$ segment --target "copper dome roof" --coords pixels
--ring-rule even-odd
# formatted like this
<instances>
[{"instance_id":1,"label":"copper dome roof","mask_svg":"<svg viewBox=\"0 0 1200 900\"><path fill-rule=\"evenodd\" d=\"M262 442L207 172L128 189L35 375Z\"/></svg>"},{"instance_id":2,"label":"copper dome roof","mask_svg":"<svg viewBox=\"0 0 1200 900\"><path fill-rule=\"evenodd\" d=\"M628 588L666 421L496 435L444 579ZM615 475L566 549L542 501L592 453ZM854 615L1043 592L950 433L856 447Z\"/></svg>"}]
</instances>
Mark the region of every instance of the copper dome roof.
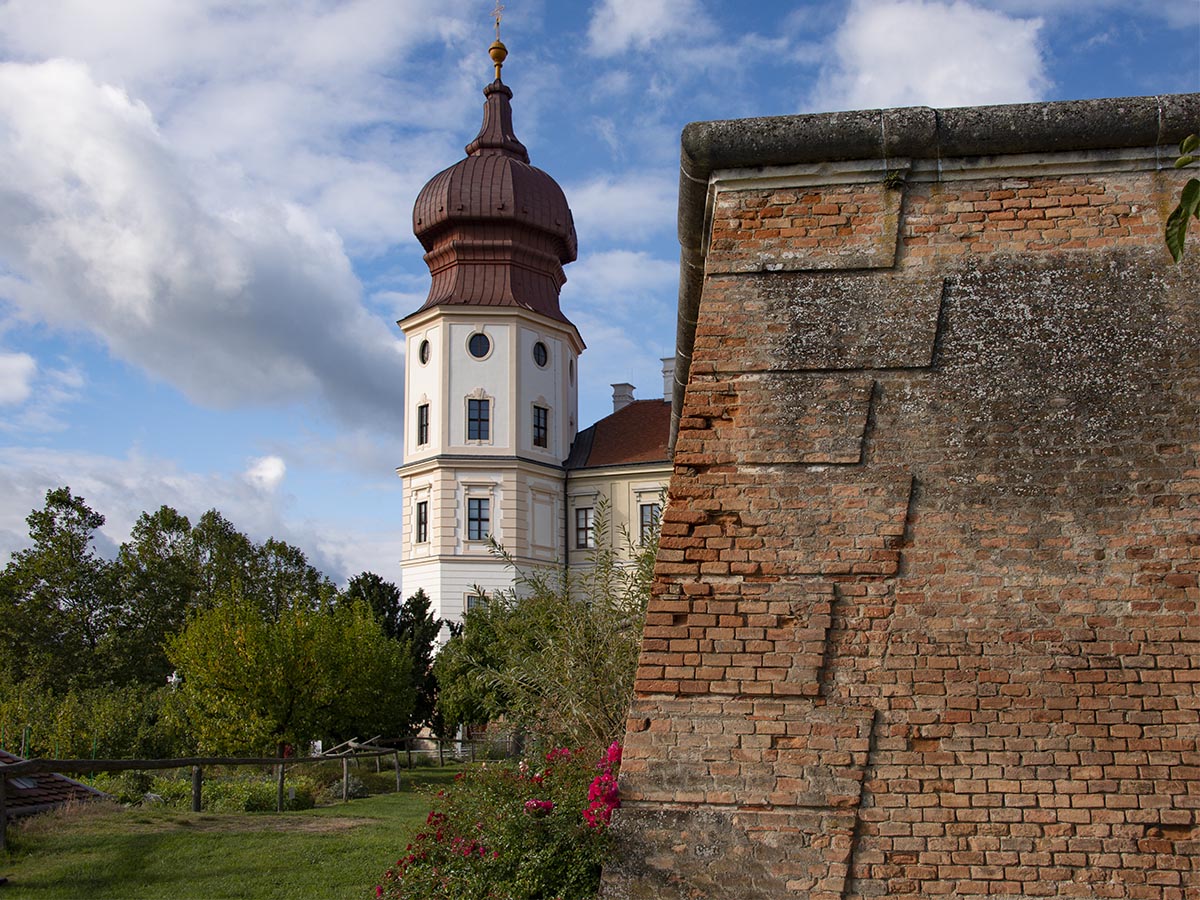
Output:
<instances>
[{"instance_id":1,"label":"copper dome roof","mask_svg":"<svg viewBox=\"0 0 1200 900\"><path fill-rule=\"evenodd\" d=\"M420 310L443 305L504 306L524 308L566 322L559 306L559 290L566 279L561 267L577 258L577 241L571 212L561 188L548 174L530 164L527 150L514 135L510 102L513 92L498 78L484 89L485 100L483 124L478 135L466 148L467 157L433 177L419 193L413 212L413 231L426 250L425 259L433 278L430 293Z\"/></svg>"}]
</instances>

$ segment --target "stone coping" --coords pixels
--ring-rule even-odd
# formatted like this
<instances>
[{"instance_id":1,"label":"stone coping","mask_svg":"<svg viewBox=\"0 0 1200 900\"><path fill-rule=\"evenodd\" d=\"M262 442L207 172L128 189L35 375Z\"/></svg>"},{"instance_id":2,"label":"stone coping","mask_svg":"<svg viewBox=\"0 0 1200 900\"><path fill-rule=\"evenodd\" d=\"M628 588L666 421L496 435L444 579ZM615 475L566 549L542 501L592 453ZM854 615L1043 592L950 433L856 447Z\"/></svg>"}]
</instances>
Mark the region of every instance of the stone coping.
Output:
<instances>
[{"instance_id":1,"label":"stone coping","mask_svg":"<svg viewBox=\"0 0 1200 900\"><path fill-rule=\"evenodd\" d=\"M923 107L866 110L690 123L682 131L678 231L681 250L675 374L670 446L673 450L689 372L704 269L703 236L710 176L715 170L871 159L939 159L1039 152L1065 152L1173 145L1200 128L1200 93L938 109Z\"/></svg>"}]
</instances>

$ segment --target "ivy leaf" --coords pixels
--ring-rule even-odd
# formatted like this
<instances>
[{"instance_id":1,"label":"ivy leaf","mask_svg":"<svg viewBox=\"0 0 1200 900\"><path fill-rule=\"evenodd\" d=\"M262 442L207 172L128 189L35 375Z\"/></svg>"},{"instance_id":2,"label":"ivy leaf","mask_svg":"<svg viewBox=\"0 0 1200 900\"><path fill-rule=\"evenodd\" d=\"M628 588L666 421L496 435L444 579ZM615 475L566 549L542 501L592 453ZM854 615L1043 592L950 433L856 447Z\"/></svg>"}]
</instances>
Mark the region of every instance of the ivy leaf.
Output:
<instances>
[{"instance_id":1,"label":"ivy leaf","mask_svg":"<svg viewBox=\"0 0 1200 900\"><path fill-rule=\"evenodd\" d=\"M1189 221L1193 217L1200 219L1200 180L1193 178L1188 181L1181 194L1180 202L1167 219L1165 231L1166 244L1175 262L1178 263L1182 259Z\"/></svg>"},{"instance_id":2,"label":"ivy leaf","mask_svg":"<svg viewBox=\"0 0 1200 900\"><path fill-rule=\"evenodd\" d=\"M1179 146L1179 151L1181 156L1187 156L1197 149L1200 149L1200 134L1190 134L1182 140Z\"/></svg>"}]
</instances>

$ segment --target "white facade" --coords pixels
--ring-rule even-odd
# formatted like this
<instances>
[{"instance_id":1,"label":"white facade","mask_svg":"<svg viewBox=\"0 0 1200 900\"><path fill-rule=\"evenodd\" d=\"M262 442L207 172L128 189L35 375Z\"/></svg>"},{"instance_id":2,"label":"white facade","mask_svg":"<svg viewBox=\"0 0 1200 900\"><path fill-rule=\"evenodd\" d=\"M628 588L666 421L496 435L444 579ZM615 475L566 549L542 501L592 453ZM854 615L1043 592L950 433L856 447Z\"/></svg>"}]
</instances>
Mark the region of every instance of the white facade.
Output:
<instances>
[{"instance_id":1,"label":"white facade","mask_svg":"<svg viewBox=\"0 0 1200 900\"><path fill-rule=\"evenodd\" d=\"M522 566L550 565L564 559L565 538L564 473L562 465L577 431L578 402L577 367L583 344L573 326L517 308L448 307L423 310L400 323L406 336L406 399L404 464L397 469L404 486L402 577L406 596L424 588L438 616L458 621L476 587L486 592L512 585L511 569L490 551L489 534Z\"/></svg>"}]
</instances>

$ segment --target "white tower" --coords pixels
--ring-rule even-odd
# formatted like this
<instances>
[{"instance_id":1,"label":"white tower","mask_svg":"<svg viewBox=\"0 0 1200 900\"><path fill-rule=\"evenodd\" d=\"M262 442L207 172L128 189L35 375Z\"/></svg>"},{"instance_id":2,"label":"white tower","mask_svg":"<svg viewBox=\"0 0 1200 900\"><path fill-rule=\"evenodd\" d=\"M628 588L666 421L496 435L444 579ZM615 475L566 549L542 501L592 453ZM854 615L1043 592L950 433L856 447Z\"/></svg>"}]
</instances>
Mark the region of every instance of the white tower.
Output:
<instances>
[{"instance_id":1,"label":"white tower","mask_svg":"<svg viewBox=\"0 0 1200 900\"><path fill-rule=\"evenodd\" d=\"M547 564L566 558L565 461L577 430L577 358L585 347L576 328L559 309L559 291L566 278L561 267L577 258L572 215L562 191L550 176L529 164L528 152L513 134L509 89L499 78L505 50L498 40L491 48L497 79L485 88L484 120L479 134L466 148L467 157L434 177L420 192L414 210L414 231L424 247L433 282L424 306L398 322L406 337L405 454L398 472L404 484L402 575L405 595L424 588L437 616L457 621L481 589L485 592L512 585L512 572L489 551L488 536L496 538L520 565Z\"/></svg>"}]
</instances>

